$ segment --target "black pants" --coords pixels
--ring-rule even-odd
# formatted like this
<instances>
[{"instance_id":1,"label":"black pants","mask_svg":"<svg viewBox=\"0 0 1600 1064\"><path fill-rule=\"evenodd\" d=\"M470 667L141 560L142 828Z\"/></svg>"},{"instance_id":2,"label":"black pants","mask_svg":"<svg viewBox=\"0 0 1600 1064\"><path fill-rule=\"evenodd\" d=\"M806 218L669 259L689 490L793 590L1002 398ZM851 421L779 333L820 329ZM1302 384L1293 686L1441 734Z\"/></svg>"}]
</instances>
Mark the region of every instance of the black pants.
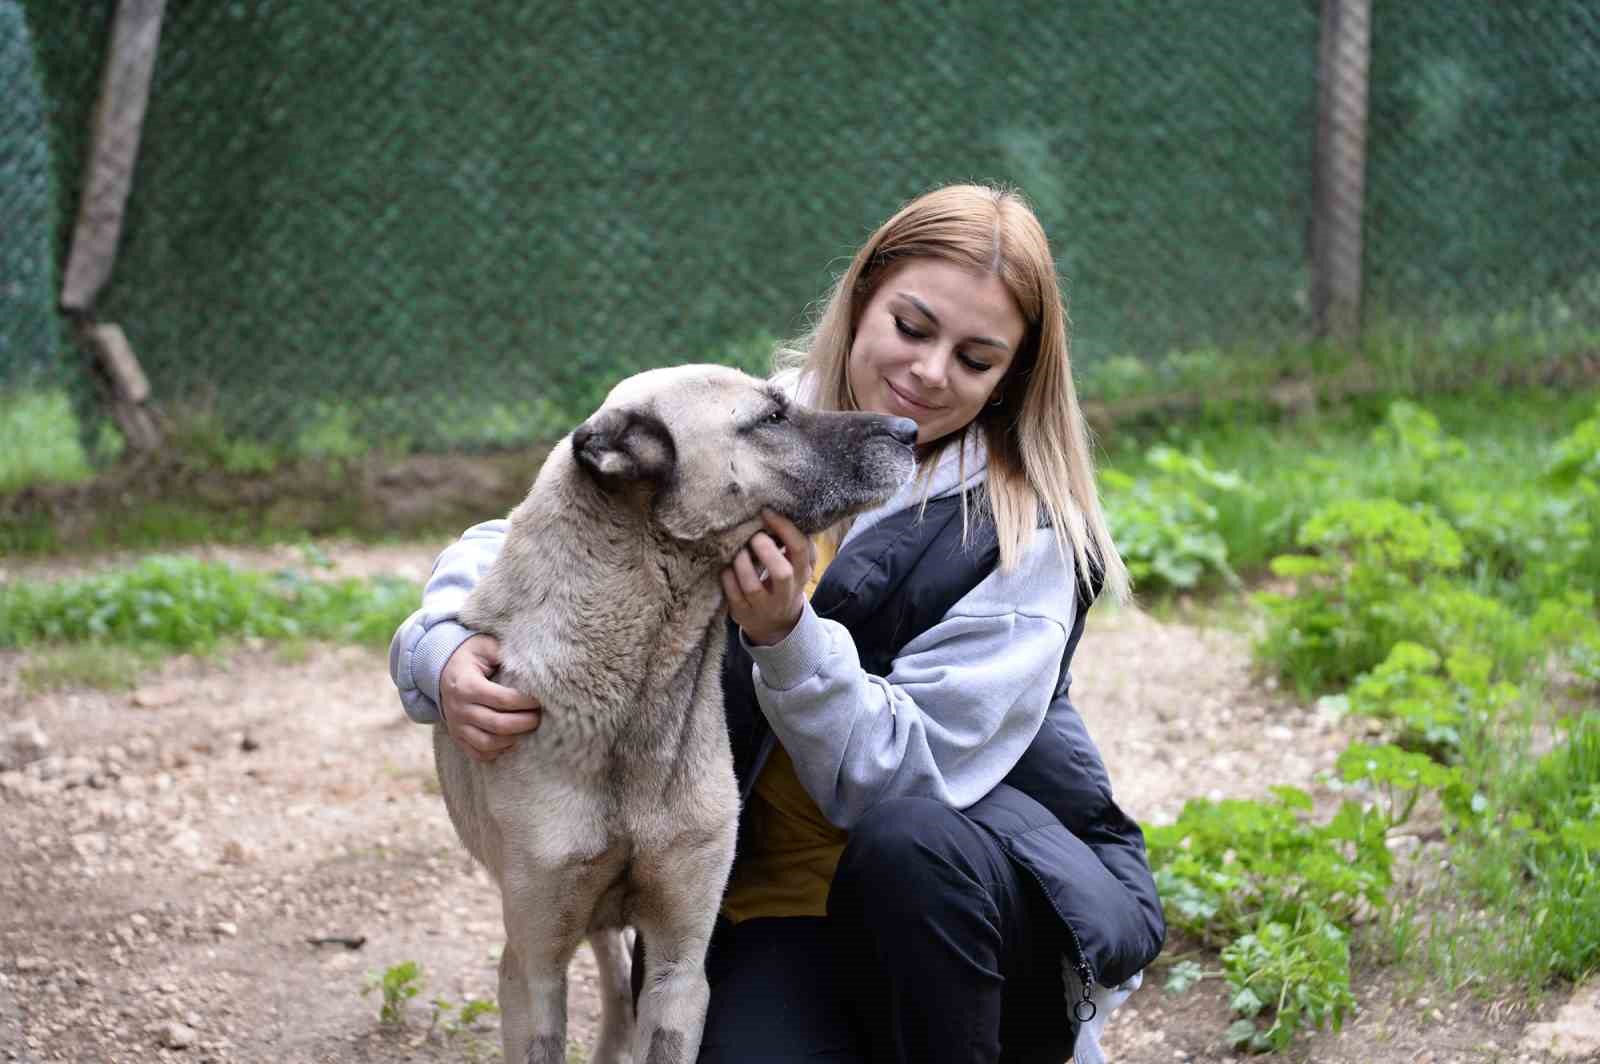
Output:
<instances>
[{"instance_id":1,"label":"black pants","mask_svg":"<svg viewBox=\"0 0 1600 1064\"><path fill-rule=\"evenodd\" d=\"M929 799L899 799L881 805L853 829L829 895L827 917L754 919L735 925L719 923L707 961L711 998L700 1060L702 1064L769 1064L806 1060L929 1064L1060 1063L1070 1056L1071 1040L1061 974L1062 939L1059 924L1037 884L1014 867L990 834L960 813Z\"/></svg>"}]
</instances>

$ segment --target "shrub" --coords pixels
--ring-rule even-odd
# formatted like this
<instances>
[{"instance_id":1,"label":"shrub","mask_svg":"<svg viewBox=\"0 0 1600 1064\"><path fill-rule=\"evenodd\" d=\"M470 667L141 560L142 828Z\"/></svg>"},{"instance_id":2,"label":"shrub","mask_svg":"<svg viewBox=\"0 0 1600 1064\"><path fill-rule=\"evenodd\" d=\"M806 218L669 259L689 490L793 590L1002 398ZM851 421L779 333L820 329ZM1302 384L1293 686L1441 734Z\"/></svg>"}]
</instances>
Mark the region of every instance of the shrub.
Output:
<instances>
[{"instance_id":1,"label":"shrub","mask_svg":"<svg viewBox=\"0 0 1600 1064\"><path fill-rule=\"evenodd\" d=\"M1212 469L1201 454L1188 454L1159 445L1146 452L1143 463L1153 472L1139 478L1111 468L1102 472L1111 531L1136 585L1163 591L1194 588L1211 579L1238 585L1238 579L1229 564L1227 546L1218 529L1218 513L1206 495L1236 493L1245 490L1237 475Z\"/></svg>"},{"instance_id":2,"label":"shrub","mask_svg":"<svg viewBox=\"0 0 1600 1064\"><path fill-rule=\"evenodd\" d=\"M1407 506L1389 498L1339 501L1318 511L1300 529L1297 542L1319 553L1283 555L1272 560L1272 573L1293 583L1292 593L1261 593L1256 598L1267 610L1268 626L1256 653L1307 692L1327 689L1377 665L1396 641L1408 637L1413 616L1400 605L1437 577L1459 567L1462 555L1460 539L1431 509Z\"/></svg>"},{"instance_id":3,"label":"shrub","mask_svg":"<svg viewBox=\"0 0 1600 1064\"><path fill-rule=\"evenodd\" d=\"M1257 1050L1282 1048L1302 1024L1338 1026L1352 1004L1346 927L1361 909L1383 905L1390 883L1390 858L1384 835L1395 823L1393 806L1367 808L1347 800L1327 825L1312 824L1310 795L1291 787L1278 787L1273 801L1190 800L1174 824L1146 829L1151 861L1170 924L1222 949L1223 975L1231 988L1230 1005L1240 1018L1229 1031L1230 1042ZM1168 989L1180 989L1201 974L1195 966L1179 966Z\"/></svg>"}]
</instances>

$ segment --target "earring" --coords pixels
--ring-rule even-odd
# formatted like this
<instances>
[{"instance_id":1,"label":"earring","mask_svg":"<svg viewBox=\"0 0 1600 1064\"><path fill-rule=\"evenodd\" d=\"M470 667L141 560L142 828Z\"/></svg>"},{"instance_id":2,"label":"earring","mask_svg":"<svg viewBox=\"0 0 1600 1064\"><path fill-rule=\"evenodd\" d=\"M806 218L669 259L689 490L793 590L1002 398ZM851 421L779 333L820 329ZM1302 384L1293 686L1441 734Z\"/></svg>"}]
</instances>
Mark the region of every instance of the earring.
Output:
<instances>
[{"instance_id":1,"label":"earring","mask_svg":"<svg viewBox=\"0 0 1600 1064\"><path fill-rule=\"evenodd\" d=\"M1004 404L1005 398L1003 394L1000 394L986 405L992 408L998 408Z\"/></svg>"}]
</instances>

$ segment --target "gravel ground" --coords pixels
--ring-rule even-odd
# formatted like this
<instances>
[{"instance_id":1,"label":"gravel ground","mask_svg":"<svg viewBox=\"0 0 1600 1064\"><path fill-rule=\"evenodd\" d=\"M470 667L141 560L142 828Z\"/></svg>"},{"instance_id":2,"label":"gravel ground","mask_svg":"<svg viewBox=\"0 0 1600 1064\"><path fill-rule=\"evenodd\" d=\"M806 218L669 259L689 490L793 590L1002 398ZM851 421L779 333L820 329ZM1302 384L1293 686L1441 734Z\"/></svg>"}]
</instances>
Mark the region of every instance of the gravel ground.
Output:
<instances>
[{"instance_id":1,"label":"gravel ground","mask_svg":"<svg viewBox=\"0 0 1600 1064\"><path fill-rule=\"evenodd\" d=\"M0 778L0 1050L10 1060L368 1061L492 1059L500 1052L493 1018L463 1032L429 1025L433 1000L493 997L500 917L495 890L457 846L433 782L428 732L402 718L380 651L317 645L289 656L270 646L243 646L215 659L173 658L121 693L79 688L25 694L18 673L25 655L0 654L0 724L17 738ZM1344 727L1253 678L1242 635L1159 620L1139 611L1096 611L1077 658L1075 695L1106 757L1122 803L1141 821L1168 822L1190 796L1256 796L1278 782L1311 787L1350 738ZM1405 997L1391 972L1357 973L1360 1012L1342 1031L1304 1038L1285 1058L1293 1060L1434 1062L1561 1059L1542 1050L1562 1024L1594 1027L1595 993L1580 992L1562 1016L1554 999L1538 1013L1494 1011L1470 996L1449 1002ZM1226 1000L1209 981L1179 998L1164 993L1158 973L1114 1019L1107 1037L1112 1060L1143 1064L1229 1059ZM322 544L336 575L426 575L433 549ZM425 985L399 1029L379 1024L377 997L362 995L367 976L409 959L423 968ZM587 1045L596 1022L593 963L581 953L572 972L570 1014L575 1040ZM44 579L133 560L121 558L13 565L0 579ZM193 551L245 566L296 564L298 550Z\"/></svg>"}]
</instances>

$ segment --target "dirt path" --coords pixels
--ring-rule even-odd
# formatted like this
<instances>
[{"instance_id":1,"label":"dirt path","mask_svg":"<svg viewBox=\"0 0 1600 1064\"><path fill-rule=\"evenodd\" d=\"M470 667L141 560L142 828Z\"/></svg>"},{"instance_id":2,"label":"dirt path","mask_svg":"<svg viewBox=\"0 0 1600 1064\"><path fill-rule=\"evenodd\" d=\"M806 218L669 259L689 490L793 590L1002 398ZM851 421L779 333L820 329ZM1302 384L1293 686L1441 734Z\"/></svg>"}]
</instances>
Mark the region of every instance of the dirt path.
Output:
<instances>
[{"instance_id":1,"label":"dirt path","mask_svg":"<svg viewBox=\"0 0 1600 1064\"><path fill-rule=\"evenodd\" d=\"M373 1061L489 1059L499 1054L493 1019L474 1032L427 1032L431 998L493 997L500 912L495 891L459 850L433 785L428 731L403 720L379 651L317 646L295 661L265 646L211 660L173 659L129 694L77 689L27 696L17 677L20 654L0 655L0 726L31 719L49 740L48 757L0 775L0 898L0 1048L13 1060ZM1169 821L1189 796L1259 795L1275 782L1309 785L1349 739L1335 725L1251 679L1243 637L1103 611L1093 617L1077 662L1075 694L1107 759L1123 805L1143 821ZM1546 1059L1516 1050L1529 1016L1495 1020L1477 1002L1404 1002L1389 975L1361 978L1361 1012L1342 1032L1305 1039L1287 1059L1426 1062ZM1158 975L1116 1016L1107 1038L1112 1060L1145 1064L1226 1059L1226 1001L1208 984L1177 999L1162 992ZM377 997L361 995L365 975L408 960L421 964L427 983L398 1033L377 1024ZM393 571L419 579L431 564L431 549L323 546L341 576ZM573 1033L586 1043L593 1027L592 965L580 957L572 988ZM295 564L297 551L210 551L237 564ZM13 567L10 578L64 575L67 565ZM365 939L358 950L308 940L335 936Z\"/></svg>"}]
</instances>

